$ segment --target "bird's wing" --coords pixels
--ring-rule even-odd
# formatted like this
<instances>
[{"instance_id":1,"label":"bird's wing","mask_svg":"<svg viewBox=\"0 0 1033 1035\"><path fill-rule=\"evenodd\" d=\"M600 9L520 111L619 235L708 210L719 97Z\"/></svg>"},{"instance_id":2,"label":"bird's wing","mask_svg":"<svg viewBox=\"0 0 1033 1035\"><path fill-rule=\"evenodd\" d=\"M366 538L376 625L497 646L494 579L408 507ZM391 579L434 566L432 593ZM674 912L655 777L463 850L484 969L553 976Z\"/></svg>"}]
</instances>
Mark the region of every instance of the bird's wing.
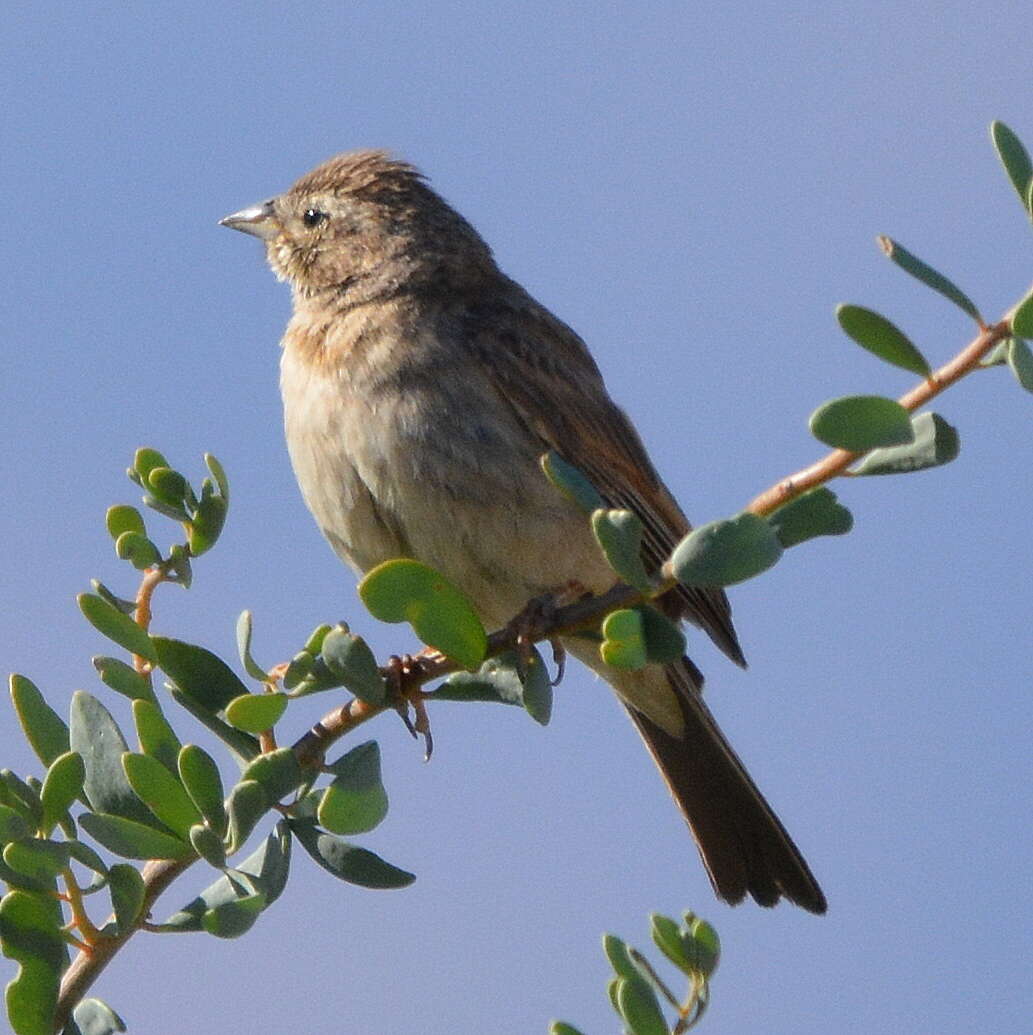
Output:
<instances>
[{"instance_id":1,"label":"bird's wing","mask_svg":"<svg viewBox=\"0 0 1033 1035\"><path fill-rule=\"evenodd\" d=\"M642 555L648 570L656 571L692 526L660 478L630 420L610 398L597 367L579 336L513 284L505 303L467 307L464 339L477 359L490 369L493 382L524 424L540 436L544 451L550 447L585 474L609 506L634 511L644 524ZM699 625L732 660L745 664L732 622L729 604L722 589L677 587L664 602L671 613Z\"/></svg>"}]
</instances>

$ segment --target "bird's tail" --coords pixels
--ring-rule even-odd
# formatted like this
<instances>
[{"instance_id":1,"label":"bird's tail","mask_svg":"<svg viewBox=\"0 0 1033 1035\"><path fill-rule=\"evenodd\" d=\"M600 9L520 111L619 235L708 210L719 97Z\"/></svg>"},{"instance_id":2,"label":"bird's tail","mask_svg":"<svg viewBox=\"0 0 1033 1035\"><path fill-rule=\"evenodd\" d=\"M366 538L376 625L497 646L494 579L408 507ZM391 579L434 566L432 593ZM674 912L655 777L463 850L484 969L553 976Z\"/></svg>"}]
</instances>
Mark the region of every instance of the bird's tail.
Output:
<instances>
[{"instance_id":1,"label":"bird's tail","mask_svg":"<svg viewBox=\"0 0 1033 1035\"><path fill-rule=\"evenodd\" d=\"M650 666L639 671L617 670L602 663L596 645L581 641L569 644L571 651L611 683L621 698L690 827L717 896L735 905L749 893L761 906L774 906L782 896L813 913L826 912L826 898L801 854L722 733L701 696L702 677L689 658L664 666ZM669 720L672 705L680 709L680 729Z\"/></svg>"}]
</instances>

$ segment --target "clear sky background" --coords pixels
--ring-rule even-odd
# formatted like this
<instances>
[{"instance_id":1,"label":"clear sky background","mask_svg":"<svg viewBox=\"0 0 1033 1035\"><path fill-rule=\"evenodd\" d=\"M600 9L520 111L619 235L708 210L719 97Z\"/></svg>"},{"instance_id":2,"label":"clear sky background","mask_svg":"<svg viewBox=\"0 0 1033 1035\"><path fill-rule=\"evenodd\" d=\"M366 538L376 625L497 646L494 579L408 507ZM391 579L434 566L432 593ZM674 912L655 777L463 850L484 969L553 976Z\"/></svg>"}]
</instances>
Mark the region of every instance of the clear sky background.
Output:
<instances>
[{"instance_id":1,"label":"clear sky background","mask_svg":"<svg viewBox=\"0 0 1033 1035\"><path fill-rule=\"evenodd\" d=\"M60 711L76 687L100 693L128 723L127 708L97 683L88 657L109 651L72 602L93 575L128 593L133 573L114 558L102 521L106 506L138 497L121 473L137 445L155 445L191 476L211 450L229 470L234 504L221 547L197 564L194 588L161 593L154 627L234 657L234 619L245 606L256 612L256 654L268 663L289 657L318 622L348 617L382 655L411 648L408 631L375 624L300 502L281 438L276 346L290 307L254 242L216 226L219 217L274 194L331 153L383 145L419 165L492 244L502 267L583 335L684 508L699 523L734 512L773 481L821 454L805 428L810 409L830 397L854 392L903 393L912 380L851 345L834 324L837 301L876 306L942 362L972 337L968 318L890 266L873 241L887 232L959 281L993 320L1030 285L1031 231L988 143L987 124L1001 117L1032 144L1028 3L603 3L215 3L38 5L8 9L0 50L4 239L0 535L4 544L1 664L34 677ZM692 908L715 922L725 946L705 1033L1026 1032L1033 1003L1030 987L1030 536L1033 400L999 369L951 391L936 407L962 432L961 458L938 472L836 485L857 520L851 536L800 546L768 575L732 593L750 670L742 674L696 636L711 705L828 892L828 916L717 903L676 810L612 695L582 670L569 671L547 730L509 708L439 705L433 712L437 751L430 766L392 715L362 732L381 741L392 813L364 843L419 875L409 890L373 893L334 882L300 854L289 890L243 940L139 936L96 986L137 1032L246 1031L533 1035L561 1016L593 1035L616 1031L598 936L608 929L647 947L647 913ZM23 772L35 768L9 713L0 726L1 762ZM162 900L164 917L212 879L197 865ZM287 721L299 729L332 703L325 696Z\"/></svg>"}]
</instances>

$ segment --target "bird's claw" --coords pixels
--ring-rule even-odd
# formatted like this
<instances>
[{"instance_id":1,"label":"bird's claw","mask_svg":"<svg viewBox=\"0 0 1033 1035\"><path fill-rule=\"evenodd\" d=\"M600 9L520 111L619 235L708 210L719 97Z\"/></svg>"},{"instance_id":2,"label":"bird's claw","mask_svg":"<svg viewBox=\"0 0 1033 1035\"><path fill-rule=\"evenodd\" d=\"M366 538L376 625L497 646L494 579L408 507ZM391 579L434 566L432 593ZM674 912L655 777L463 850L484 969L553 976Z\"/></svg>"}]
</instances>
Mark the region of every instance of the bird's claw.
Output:
<instances>
[{"instance_id":1,"label":"bird's claw","mask_svg":"<svg viewBox=\"0 0 1033 1035\"><path fill-rule=\"evenodd\" d=\"M400 656L394 655L389 658L385 666L385 676L393 692L394 706L411 736L416 740L422 736L425 746L424 761L429 761L433 752L433 738L423 692L418 682L411 686L406 686L413 674L419 672L419 661L407 654ZM408 715L411 706L415 721Z\"/></svg>"}]
</instances>

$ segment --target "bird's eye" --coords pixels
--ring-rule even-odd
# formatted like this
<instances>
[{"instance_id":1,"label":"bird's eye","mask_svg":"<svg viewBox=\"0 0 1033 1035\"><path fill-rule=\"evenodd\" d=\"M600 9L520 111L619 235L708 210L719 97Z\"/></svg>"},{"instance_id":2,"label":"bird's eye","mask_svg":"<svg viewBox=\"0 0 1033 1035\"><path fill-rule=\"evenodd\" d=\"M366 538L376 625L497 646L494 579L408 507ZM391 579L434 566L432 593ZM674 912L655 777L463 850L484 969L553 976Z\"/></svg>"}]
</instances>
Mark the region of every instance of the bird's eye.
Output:
<instances>
[{"instance_id":1,"label":"bird's eye","mask_svg":"<svg viewBox=\"0 0 1033 1035\"><path fill-rule=\"evenodd\" d=\"M303 215L303 221L306 226L311 228L319 225L328 219L327 213L310 207Z\"/></svg>"}]
</instances>

